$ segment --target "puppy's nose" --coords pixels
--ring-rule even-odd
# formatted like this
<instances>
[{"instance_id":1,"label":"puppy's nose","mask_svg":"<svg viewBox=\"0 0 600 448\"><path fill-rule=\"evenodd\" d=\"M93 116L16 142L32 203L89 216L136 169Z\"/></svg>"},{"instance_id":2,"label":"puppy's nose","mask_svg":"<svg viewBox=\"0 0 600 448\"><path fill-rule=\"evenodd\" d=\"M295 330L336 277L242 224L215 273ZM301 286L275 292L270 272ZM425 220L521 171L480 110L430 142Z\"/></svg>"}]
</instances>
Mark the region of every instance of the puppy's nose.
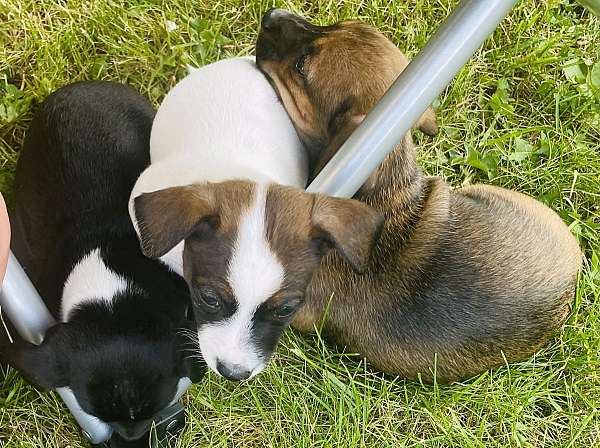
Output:
<instances>
[{"instance_id":1,"label":"puppy's nose","mask_svg":"<svg viewBox=\"0 0 600 448\"><path fill-rule=\"evenodd\" d=\"M137 440L141 438L146 433L145 429L141 430L129 430L125 432L124 437L126 440L131 441Z\"/></svg>"},{"instance_id":2,"label":"puppy's nose","mask_svg":"<svg viewBox=\"0 0 600 448\"><path fill-rule=\"evenodd\" d=\"M251 376L252 371L244 369L241 365L224 363L220 361L217 361L217 370L221 375L229 380L235 381L239 381L247 379Z\"/></svg>"},{"instance_id":3,"label":"puppy's nose","mask_svg":"<svg viewBox=\"0 0 600 448\"><path fill-rule=\"evenodd\" d=\"M146 433L150 429L145 427L141 428L115 428L116 431L122 439L128 442L136 441L142 438Z\"/></svg>"},{"instance_id":4,"label":"puppy's nose","mask_svg":"<svg viewBox=\"0 0 600 448\"><path fill-rule=\"evenodd\" d=\"M270 8L264 15L261 22L261 26L264 30L269 31L274 31L280 24L279 19L292 15L291 13L282 9L276 8Z\"/></svg>"}]
</instances>

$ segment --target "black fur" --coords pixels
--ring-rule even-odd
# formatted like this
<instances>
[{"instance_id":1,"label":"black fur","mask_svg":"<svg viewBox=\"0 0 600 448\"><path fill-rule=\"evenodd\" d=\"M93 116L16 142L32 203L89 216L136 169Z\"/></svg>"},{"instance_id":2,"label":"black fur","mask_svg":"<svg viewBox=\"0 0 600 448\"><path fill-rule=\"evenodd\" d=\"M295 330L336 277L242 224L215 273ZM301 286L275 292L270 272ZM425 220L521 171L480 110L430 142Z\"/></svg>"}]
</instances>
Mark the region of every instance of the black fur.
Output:
<instances>
[{"instance_id":1,"label":"black fur","mask_svg":"<svg viewBox=\"0 0 600 448\"><path fill-rule=\"evenodd\" d=\"M192 366L185 356L188 342L180 333L182 328L195 328L195 324L187 320L189 293L185 282L160 262L143 256L129 217L127 206L131 190L138 176L149 163L149 140L154 111L150 103L129 87L109 82L80 82L61 88L44 101L29 128L17 167L16 180L16 210L12 217L13 231L12 249L58 321L64 283L77 262L97 248L104 265L128 281L128 288L113 298L111 305L94 300L72 311L67 321L50 329L42 345L37 346L21 341L1 349L9 362L36 385L44 389L67 386L72 389L81 407L87 412L111 423L123 438L130 439L139 438L147 430L153 416L169 404L173 398L179 378L186 376L198 381L206 369L201 365Z\"/></svg>"}]
</instances>

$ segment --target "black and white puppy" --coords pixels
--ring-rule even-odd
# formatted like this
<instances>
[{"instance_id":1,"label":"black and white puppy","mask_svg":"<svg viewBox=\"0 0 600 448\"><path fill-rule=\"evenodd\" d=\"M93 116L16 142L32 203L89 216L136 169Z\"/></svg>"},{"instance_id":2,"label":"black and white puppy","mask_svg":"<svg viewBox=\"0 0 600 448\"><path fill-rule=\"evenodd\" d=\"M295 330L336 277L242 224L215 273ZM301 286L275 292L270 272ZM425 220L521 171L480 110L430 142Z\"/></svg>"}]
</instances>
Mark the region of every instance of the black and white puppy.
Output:
<instances>
[{"instance_id":1,"label":"black and white puppy","mask_svg":"<svg viewBox=\"0 0 600 448\"><path fill-rule=\"evenodd\" d=\"M184 281L161 262L144 257L128 215L127 202L136 179L149 162L149 141L154 112L150 103L129 87L109 82L81 82L64 87L45 100L30 126L17 166L16 181L16 209L13 217L13 250L51 311L60 323L48 330L44 341L39 347L22 341L0 349L8 362L41 389L69 387L84 411L110 424L123 439L136 441L148 431L154 415L175 401L192 379L199 380L205 369L203 365L192 366L186 355L186 340L182 328L195 328L186 320L190 294Z\"/></svg>"}]
</instances>

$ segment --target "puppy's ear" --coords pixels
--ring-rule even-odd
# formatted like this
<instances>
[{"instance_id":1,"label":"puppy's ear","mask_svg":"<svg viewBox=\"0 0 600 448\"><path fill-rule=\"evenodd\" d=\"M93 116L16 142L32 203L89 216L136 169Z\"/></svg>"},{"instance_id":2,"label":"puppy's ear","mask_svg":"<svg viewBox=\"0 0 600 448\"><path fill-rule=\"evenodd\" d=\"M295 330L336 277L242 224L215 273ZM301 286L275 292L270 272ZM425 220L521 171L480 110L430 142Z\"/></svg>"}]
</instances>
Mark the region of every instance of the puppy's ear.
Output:
<instances>
[{"instance_id":1,"label":"puppy's ear","mask_svg":"<svg viewBox=\"0 0 600 448\"><path fill-rule=\"evenodd\" d=\"M315 195L311 219L314 230L314 237L325 241L335 248L359 274L364 272L367 268L372 249L379 237L383 225L384 219L380 213L363 203L355 200Z\"/></svg>"},{"instance_id":2,"label":"puppy's ear","mask_svg":"<svg viewBox=\"0 0 600 448\"><path fill-rule=\"evenodd\" d=\"M13 368L19 371L22 376L30 383L43 390L48 390L69 385L68 364L68 356L66 352L70 349L62 343L65 341L64 334L67 330L67 324L58 324L49 329L42 344L38 346L19 339L10 344L0 347L3 356Z\"/></svg>"},{"instance_id":3,"label":"puppy's ear","mask_svg":"<svg viewBox=\"0 0 600 448\"><path fill-rule=\"evenodd\" d=\"M165 254L180 242L189 236L194 230L197 224L214 213L214 194L210 184L195 184L187 186L169 188L149 193L144 193L134 199L134 213L139 227L141 247L144 254L151 258L157 258Z\"/></svg>"},{"instance_id":4,"label":"puppy's ear","mask_svg":"<svg viewBox=\"0 0 600 448\"><path fill-rule=\"evenodd\" d=\"M309 182L313 180L316 176L325 166L331 159L351 134L360 124L364 119L366 115L362 114L356 114L354 115L346 114L337 117L335 126L330 126L330 132L333 132L331 141L323 152L319 154L314 164Z\"/></svg>"},{"instance_id":5,"label":"puppy's ear","mask_svg":"<svg viewBox=\"0 0 600 448\"><path fill-rule=\"evenodd\" d=\"M343 126L340 127L333 140L334 144L330 145L339 148L347 139L352 133L362 122L366 116L365 114L354 114L345 116Z\"/></svg>"},{"instance_id":6,"label":"puppy's ear","mask_svg":"<svg viewBox=\"0 0 600 448\"><path fill-rule=\"evenodd\" d=\"M434 136L438 134L439 130L437 122L437 118L435 113L431 107L428 107L424 113L419 119L416 124L417 128L426 134L430 136Z\"/></svg>"},{"instance_id":7,"label":"puppy's ear","mask_svg":"<svg viewBox=\"0 0 600 448\"><path fill-rule=\"evenodd\" d=\"M426 135L433 136L437 135L439 131L436 114L432 108L428 107L421 117L416 121L415 127L425 133ZM359 124L363 121L366 115L356 115L349 117L346 126L339 136L344 138L339 145L340 145L349 137L353 130L357 128Z\"/></svg>"}]
</instances>

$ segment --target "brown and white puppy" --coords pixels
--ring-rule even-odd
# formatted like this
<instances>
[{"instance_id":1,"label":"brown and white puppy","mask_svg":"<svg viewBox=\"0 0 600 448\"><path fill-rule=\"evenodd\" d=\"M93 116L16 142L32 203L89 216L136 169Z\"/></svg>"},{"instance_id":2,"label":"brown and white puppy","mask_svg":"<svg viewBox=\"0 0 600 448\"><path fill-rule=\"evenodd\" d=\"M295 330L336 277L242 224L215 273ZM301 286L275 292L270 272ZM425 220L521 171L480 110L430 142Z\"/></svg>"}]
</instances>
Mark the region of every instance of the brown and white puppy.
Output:
<instances>
[{"instance_id":1,"label":"brown and white puppy","mask_svg":"<svg viewBox=\"0 0 600 448\"><path fill-rule=\"evenodd\" d=\"M193 72L170 91L158 111L152 127L150 143L151 164L138 179L131 195L130 214L139 233L144 254L160 258L175 271L184 276L190 289L198 330L199 349L208 366L219 374L233 380L244 380L259 373L270 358L281 335L304 300L304 293L326 250L333 246L355 270L360 271L367 265L370 251L382 225L381 215L360 201L306 194L306 155L292 124L269 84L251 59L233 58L211 64Z\"/></svg>"},{"instance_id":2,"label":"brown and white puppy","mask_svg":"<svg viewBox=\"0 0 600 448\"><path fill-rule=\"evenodd\" d=\"M505 363L528 357L548 340L567 318L582 257L576 240L557 214L540 203L520 193L480 184L452 191L441 178L425 176L417 165L411 137L407 135L354 197L372 206L386 217L384 228L365 275L357 276L334 253L327 256L307 290L305 306L297 313L292 326L307 332L326 315L325 334L332 340L364 355L370 363L385 372L428 380L451 381L468 377ZM315 176L390 86L408 62L401 52L376 29L354 20L323 27L314 26L302 18L282 10L271 10L264 15L256 48L257 62L277 91L302 140L311 148ZM434 117L430 111L422 120L427 131L435 132Z\"/></svg>"}]
</instances>

